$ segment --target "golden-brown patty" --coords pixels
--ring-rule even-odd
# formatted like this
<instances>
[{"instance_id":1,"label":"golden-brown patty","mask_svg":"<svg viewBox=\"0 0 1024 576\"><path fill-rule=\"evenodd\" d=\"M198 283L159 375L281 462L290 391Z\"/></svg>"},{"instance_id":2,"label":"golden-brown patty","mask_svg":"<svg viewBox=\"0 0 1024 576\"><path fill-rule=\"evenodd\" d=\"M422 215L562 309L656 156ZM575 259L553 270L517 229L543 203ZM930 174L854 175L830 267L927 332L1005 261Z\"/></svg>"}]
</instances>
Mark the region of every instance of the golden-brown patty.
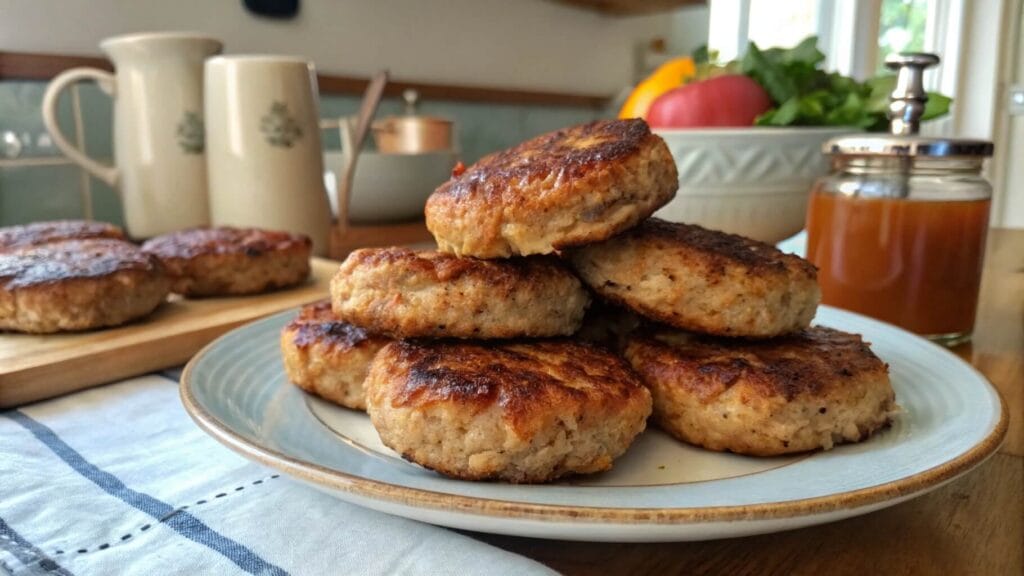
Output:
<instances>
[{"instance_id":1,"label":"golden-brown patty","mask_svg":"<svg viewBox=\"0 0 1024 576\"><path fill-rule=\"evenodd\" d=\"M156 237L144 243L142 249L155 255L164 263L172 282L171 291L186 296L210 296L254 294L301 284L309 277L312 245L310 238L304 235L250 228L217 227L191 229Z\"/></svg>"},{"instance_id":2,"label":"golden-brown patty","mask_svg":"<svg viewBox=\"0 0 1024 576\"><path fill-rule=\"evenodd\" d=\"M610 240L571 251L569 257L579 276L600 296L624 305L649 318L680 328L709 334L764 338L792 332L807 327L814 316L820 297L815 266L797 256L783 253L772 246L742 237L687 224L671 223L652 218L633 229Z\"/></svg>"},{"instance_id":3,"label":"golden-brown patty","mask_svg":"<svg viewBox=\"0 0 1024 576\"><path fill-rule=\"evenodd\" d=\"M297 317L282 329L280 341L284 366L290 381L302 389L345 407L365 411L365 393L363 384L371 362L377 351L389 342L388 338L372 335L363 329L342 321L332 313L330 300L324 300L303 307Z\"/></svg>"},{"instance_id":4,"label":"golden-brown patty","mask_svg":"<svg viewBox=\"0 0 1024 576\"><path fill-rule=\"evenodd\" d=\"M13 248L38 245L65 240L80 240L92 238L107 238L123 240L124 236L123 231L118 227L107 223L101 222L78 220L60 220L52 221L38 222L22 225L0 228L0 250L7 250Z\"/></svg>"},{"instance_id":5,"label":"golden-brown patty","mask_svg":"<svg viewBox=\"0 0 1024 576\"><path fill-rule=\"evenodd\" d=\"M545 482L570 474L592 473L610 469L615 458L622 454L643 429L651 408L650 395L622 359L604 350L563 339L531 342L479 343L444 341L398 341L385 346L374 359L366 384L368 413L384 444L416 463L453 477L476 480L503 480L511 482Z\"/></svg>"},{"instance_id":6,"label":"golden-brown patty","mask_svg":"<svg viewBox=\"0 0 1024 576\"><path fill-rule=\"evenodd\" d=\"M459 175L439 187L428 199L425 210L426 222L441 251L483 258L508 257L514 255L549 254L560 249L604 240L637 224L672 199L679 184L674 160L662 138L651 133L643 119L598 121L545 134L504 151L487 156Z\"/></svg>"},{"instance_id":7,"label":"golden-brown patty","mask_svg":"<svg viewBox=\"0 0 1024 576\"><path fill-rule=\"evenodd\" d=\"M64 241L10 249L0 253L0 329L34 333L83 330L119 325L148 314L167 298L168 281L158 260L129 243L112 239L89 239Z\"/></svg>"},{"instance_id":8,"label":"golden-brown patty","mask_svg":"<svg viewBox=\"0 0 1024 576\"><path fill-rule=\"evenodd\" d=\"M348 256L331 282L333 309L340 318L374 332L400 338L430 337L478 338L483 339L569 335L578 329L590 298L577 278L552 256L490 261L457 257L451 254L392 247L356 250Z\"/></svg>"},{"instance_id":9,"label":"golden-brown patty","mask_svg":"<svg viewBox=\"0 0 1024 576\"><path fill-rule=\"evenodd\" d=\"M823 327L812 327L794 335L763 341L748 341L691 335L665 328L636 333L629 338L624 355L653 393L655 423L679 439L713 450L760 456L767 456L829 448L838 443L861 441L887 424L897 409L886 366L859 336Z\"/></svg>"}]
</instances>

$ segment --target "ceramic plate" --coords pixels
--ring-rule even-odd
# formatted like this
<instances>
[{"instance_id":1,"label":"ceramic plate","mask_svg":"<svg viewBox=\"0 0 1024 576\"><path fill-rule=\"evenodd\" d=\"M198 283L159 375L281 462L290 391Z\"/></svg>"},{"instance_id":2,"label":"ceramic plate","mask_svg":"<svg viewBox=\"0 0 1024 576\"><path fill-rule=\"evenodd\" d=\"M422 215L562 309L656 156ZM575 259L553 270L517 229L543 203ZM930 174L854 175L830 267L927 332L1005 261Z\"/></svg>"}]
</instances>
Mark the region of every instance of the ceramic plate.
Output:
<instances>
[{"instance_id":1,"label":"ceramic plate","mask_svg":"<svg viewBox=\"0 0 1024 576\"><path fill-rule=\"evenodd\" d=\"M244 456L280 470L340 498L370 508L431 523L476 531L549 538L619 541L701 540L772 532L842 519L887 507L929 491L974 468L997 449L1006 431L1007 417L997 392L978 372L946 350L899 329L858 315L822 306L815 322L850 332L861 333L890 368L897 399L903 410L892 426L866 442L808 455L767 459L715 453L683 445L652 428L642 435L609 473L547 485L514 485L451 480L404 461L381 444L366 415L337 407L307 395L287 382L279 356L279 330L295 313L284 313L241 327L210 344L190 361L182 376L181 392L185 408L204 430Z\"/></svg>"}]
</instances>

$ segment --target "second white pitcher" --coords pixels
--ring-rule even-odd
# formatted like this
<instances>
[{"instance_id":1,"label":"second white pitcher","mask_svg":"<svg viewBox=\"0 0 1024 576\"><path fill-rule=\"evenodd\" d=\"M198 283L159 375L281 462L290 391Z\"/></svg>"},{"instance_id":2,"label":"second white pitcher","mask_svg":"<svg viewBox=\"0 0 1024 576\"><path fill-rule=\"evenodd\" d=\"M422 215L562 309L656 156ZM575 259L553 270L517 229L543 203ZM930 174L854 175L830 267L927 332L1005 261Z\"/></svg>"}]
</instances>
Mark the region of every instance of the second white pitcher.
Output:
<instances>
[{"instance_id":1,"label":"second white pitcher","mask_svg":"<svg viewBox=\"0 0 1024 576\"><path fill-rule=\"evenodd\" d=\"M307 234L312 238L316 255L326 253L331 216L323 180L323 163L315 70L311 63L303 59L280 56L222 56L208 60L205 66L205 112L207 131L208 176L211 218L214 225L252 226Z\"/></svg>"}]
</instances>

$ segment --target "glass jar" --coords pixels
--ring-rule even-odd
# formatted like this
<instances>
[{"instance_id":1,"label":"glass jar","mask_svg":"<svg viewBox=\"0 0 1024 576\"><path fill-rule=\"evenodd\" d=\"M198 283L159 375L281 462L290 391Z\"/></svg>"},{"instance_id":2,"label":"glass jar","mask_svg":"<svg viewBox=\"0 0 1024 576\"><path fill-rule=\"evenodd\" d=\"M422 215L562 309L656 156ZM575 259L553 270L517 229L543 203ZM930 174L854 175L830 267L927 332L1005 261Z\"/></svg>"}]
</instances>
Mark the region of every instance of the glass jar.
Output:
<instances>
[{"instance_id":1,"label":"glass jar","mask_svg":"<svg viewBox=\"0 0 1024 576\"><path fill-rule=\"evenodd\" d=\"M808 210L808 259L818 267L823 303L863 313L952 346L969 338L974 324L992 193L989 183L980 175L982 157L916 158L851 156L839 154L833 158L833 173L819 181L812 192Z\"/></svg>"},{"instance_id":2,"label":"glass jar","mask_svg":"<svg viewBox=\"0 0 1024 576\"><path fill-rule=\"evenodd\" d=\"M816 265L824 303L881 319L950 346L970 339L975 319L992 193L990 184L980 175L984 159L992 154L992 144L988 141L920 137L917 130L926 99L921 80L923 69L938 62L938 57L926 54L892 55L886 64L900 71L890 105L891 134L842 137L825 144L825 152L832 156L832 173L816 182L809 201L807 220L808 241L807 258Z\"/></svg>"}]
</instances>

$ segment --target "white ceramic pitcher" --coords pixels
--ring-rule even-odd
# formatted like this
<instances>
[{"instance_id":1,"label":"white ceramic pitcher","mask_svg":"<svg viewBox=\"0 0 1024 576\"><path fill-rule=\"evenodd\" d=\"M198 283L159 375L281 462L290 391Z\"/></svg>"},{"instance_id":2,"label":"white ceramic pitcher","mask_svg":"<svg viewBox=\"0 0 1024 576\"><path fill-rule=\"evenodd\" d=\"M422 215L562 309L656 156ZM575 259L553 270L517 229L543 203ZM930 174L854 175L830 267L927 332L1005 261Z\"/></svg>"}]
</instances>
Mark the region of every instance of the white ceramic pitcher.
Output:
<instances>
[{"instance_id":1,"label":"white ceramic pitcher","mask_svg":"<svg viewBox=\"0 0 1024 576\"><path fill-rule=\"evenodd\" d=\"M312 238L314 253L320 255L327 253L331 214L325 191L316 77L312 63L302 58L264 55L238 55L213 57L205 64L205 114L208 121L209 188L211 221L215 225L251 226L306 234Z\"/></svg>"},{"instance_id":2,"label":"white ceramic pitcher","mask_svg":"<svg viewBox=\"0 0 1024 576\"><path fill-rule=\"evenodd\" d=\"M43 119L57 146L69 158L120 193L128 232L134 238L146 238L184 228L209 224L203 105L203 64L205 59L220 52L223 44L213 38L191 33L141 33L106 39L99 46L114 64L115 74L93 68L75 68L58 75L47 88L42 105ZM114 166L107 165L90 157L71 143L61 131L57 121L57 103L60 93L73 83L92 79L114 99Z\"/></svg>"}]
</instances>

